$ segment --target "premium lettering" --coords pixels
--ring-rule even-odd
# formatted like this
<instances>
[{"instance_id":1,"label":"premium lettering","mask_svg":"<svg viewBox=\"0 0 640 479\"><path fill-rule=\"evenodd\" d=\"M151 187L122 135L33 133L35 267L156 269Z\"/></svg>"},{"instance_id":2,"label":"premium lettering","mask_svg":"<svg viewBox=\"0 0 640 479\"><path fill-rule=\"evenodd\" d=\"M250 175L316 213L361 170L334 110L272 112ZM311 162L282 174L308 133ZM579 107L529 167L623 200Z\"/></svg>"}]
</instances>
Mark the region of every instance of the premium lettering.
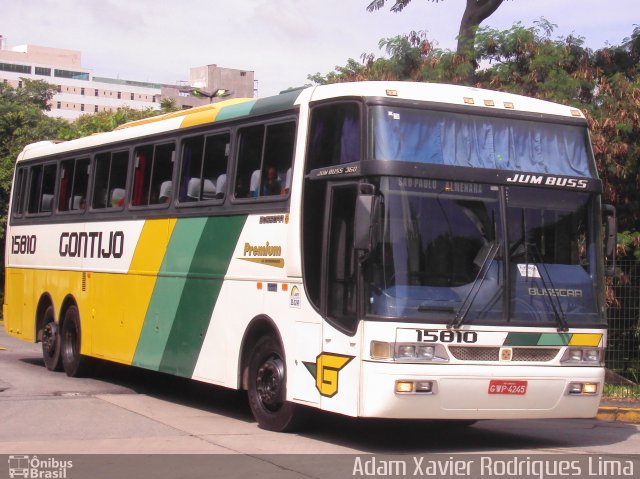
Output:
<instances>
[{"instance_id":1,"label":"premium lettering","mask_svg":"<svg viewBox=\"0 0 640 479\"><path fill-rule=\"evenodd\" d=\"M282 253L282 248L279 246L271 246L267 240L265 245L256 246L249 243L245 242L244 249L244 256L280 256Z\"/></svg>"}]
</instances>

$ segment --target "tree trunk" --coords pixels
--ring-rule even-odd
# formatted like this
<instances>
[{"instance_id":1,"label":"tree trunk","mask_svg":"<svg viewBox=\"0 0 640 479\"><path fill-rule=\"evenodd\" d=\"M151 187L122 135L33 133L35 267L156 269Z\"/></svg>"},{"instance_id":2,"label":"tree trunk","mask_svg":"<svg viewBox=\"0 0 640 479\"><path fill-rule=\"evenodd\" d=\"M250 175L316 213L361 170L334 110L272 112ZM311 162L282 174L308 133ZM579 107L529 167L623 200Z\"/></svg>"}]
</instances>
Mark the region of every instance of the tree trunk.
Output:
<instances>
[{"instance_id":1,"label":"tree trunk","mask_svg":"<svg viewBox=\"0 0 640 479\"><path fill-rule=\"evenodd\" d=\"M474 66L477 66L476 61L476 53L474 48L475 34L479 24L495 12L503 2L503 0L467 0L465 10L461 22L458 37L457 54L465 57L468 61L473 62Z\"/></svg>"}]
</instances>

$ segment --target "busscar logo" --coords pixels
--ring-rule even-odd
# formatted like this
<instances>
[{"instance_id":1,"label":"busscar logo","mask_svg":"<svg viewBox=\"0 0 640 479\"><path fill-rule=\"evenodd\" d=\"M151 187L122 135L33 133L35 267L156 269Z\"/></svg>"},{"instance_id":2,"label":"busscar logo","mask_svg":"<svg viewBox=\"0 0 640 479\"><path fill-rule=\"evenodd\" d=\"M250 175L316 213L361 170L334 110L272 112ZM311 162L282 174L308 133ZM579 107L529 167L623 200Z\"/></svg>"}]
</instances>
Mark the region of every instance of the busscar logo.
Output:
<instances>
[{"instance_id":1,"label":"busscar logo","mask_svg":"<svg viewBox=\"0 0 640 479\"><path fill-rule=\"evenodd\" d=\"M329 397L333 397L338 393L339 379L339 372L355 357L331 353L325 353L323 352L316 357L316 363L307 362L303 362L306 368L316 380L316 387L322 396Z\"/></svg>"}]
</instances>

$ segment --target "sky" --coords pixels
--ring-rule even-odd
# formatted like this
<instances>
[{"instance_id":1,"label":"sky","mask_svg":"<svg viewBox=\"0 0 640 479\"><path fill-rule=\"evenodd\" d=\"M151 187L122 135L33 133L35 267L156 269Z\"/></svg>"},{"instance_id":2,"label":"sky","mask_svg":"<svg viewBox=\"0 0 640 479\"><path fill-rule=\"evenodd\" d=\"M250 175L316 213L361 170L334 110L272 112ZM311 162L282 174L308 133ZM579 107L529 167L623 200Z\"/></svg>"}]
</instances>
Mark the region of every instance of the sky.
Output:
<instances>
[{"instance_id":1,"label":"sky","mask_svg":"<svg viewBox=\"0 0 640 479\"><path fill-rule=\"evenodd\" d=\"M325 74L352 58L359 60L363 53L383 54L378 47L379 40L422 29L439 48L454 49L465 0L413 0L400 14L389 11L391 0L383 10L370 13L365 9L371 0L181 0L0 0L0 32L9 47L26 44L77 50L82 52L82 66L97 76L171 84L189 80L189 68L213 64L223 67L254 71L259 96L273 95L285 89L310 83L306 76L319 72ZM506 0L498 10L481 25L505 30L517 22L530 26L542 17L557 25L552 38L573 34L584 37L587 46L596 49L608 44L617 45L631 35L635 24L640 23L640 6L637 0Z\"/></svg>"}]
</instances>

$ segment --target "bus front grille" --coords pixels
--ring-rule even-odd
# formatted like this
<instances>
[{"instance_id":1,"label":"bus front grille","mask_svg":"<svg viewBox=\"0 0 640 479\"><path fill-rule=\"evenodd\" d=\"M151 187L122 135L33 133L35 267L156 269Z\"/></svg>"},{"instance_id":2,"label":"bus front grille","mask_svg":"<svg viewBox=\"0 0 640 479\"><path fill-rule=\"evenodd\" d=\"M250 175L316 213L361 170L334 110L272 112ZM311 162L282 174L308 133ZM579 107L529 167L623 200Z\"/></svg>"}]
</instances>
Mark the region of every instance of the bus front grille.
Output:
<instances>
[{"instance_id":1,"label":"bus front grille","mask_svg":"<svg viewBox=\"0 0 640 479\"><path fill-rule=\"evenodd\" d=\"M455 359L463 361L500 361L500 347L479 347L457 346L449 346L449 351ZM560 350L559 348L514 347L511 361L526 362L548 362L552 360L556 357Z\"/></svg>"}]
</instances>

